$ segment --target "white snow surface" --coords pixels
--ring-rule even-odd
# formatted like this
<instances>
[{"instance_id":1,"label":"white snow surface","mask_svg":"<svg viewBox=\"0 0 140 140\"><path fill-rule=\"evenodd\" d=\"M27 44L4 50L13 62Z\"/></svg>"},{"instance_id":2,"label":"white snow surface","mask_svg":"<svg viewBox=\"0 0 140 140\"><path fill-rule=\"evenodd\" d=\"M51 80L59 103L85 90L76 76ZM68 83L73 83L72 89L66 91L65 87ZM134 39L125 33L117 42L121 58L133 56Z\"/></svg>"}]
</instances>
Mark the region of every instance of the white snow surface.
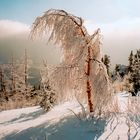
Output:
<instances>
[{"instance_id":1,"label":"white snow surface","mask_svg":"<svg viewBox=\"0 0 140 140\"><path fill-rule=\"evenodd\" d=\"M80 112L80 107L78 103L76 102L65 102L65 103L54 107L50 112L46 113L38 106L26 108L10 110L0 112L0 138L14 132L19 133L22 131L31 127L35 127L47 122L48 122L50 126L50 124L59 122L64 117L72 115L72 113L70 110L70 109L77 113ZM34 117L34 115L36 116L40 116L38 117Z\"/></svg>"},{"instance_id":2,"label":"white snow surface","mask_svg":"<svg viewBox=\"0 0 140 140\"><path fill-rule=\"evenodd\" d=\"M140 124L139 119L134 121L135 120L130 121L130 120L125 112L127 109L127 103L128 95L125 92L117 94L118 102L122 113L115 115L111 114L110 118L83 118L80 120L73 114L75 113L77 114L81 112L81 107L77 101L70 101L56 106L50 111L46 113L38 106L19 109L9 110L0 112L0 139L7 140L140 140Z\"/></svg>"},{"instance_id":3,"label":"white snow surface","mask_svg":"<svg viewBox=\"0 0 140 140\"><path fill-rule=\"evenodd\" d=\"M128 103L128 99L129 93L128 93L126 91L116 94L118 101L120 111L123 112L127 111Z\"/></svg>"}]
</instances>

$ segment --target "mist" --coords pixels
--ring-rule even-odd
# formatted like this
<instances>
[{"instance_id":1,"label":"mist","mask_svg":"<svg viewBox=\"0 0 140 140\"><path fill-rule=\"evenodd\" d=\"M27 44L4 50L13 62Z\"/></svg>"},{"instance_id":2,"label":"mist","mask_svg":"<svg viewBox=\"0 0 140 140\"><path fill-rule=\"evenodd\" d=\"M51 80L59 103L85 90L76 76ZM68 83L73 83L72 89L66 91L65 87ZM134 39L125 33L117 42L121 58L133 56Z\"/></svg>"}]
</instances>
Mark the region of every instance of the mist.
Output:
<instances>
[{"instance_id":1,"label":"mist","mask_svg":"<svg viewBox=\"0 0 140 140\"><path fill-rule=\"evenodd\" d=\"M33 41L29 39L29 35L31 27L28 25L18 22L5 20L1 20L3 21L0 21L0 29L1 33L0 38L0 63L6 62L10 61L12 53L16 59L18 59L25 54L24 53L25 48L26 48L30 59L32 59L34 64L38 64L42 63L42 59L47 59L48 63L53 65L57 65L60 61L62 54L62 53L59 47L52 44L47 44L45 40L43 41ZM115 22L108 24L101 24L90 21L85 21L85 25L88 30L88 31L91 35L97 28L101 28L102 43L101 47L102 51L102 55L106 54L110 56L111 62L111 67L114 67L116 63L117 64L126 64L127 66L128 61L128 57L130 53L131 50L135 50L140 49L139 43L140 37L140 19L136 18L132 20L130 19L122 19L116 22Z\"/></svg>"},{"instance_id":2,"label":"mist","mask_svg":"<svg viewBox=\"0 0 140 140\"><path fill-rule=\"evenodd\" d=\"M0 40L0 63L6 63L10 61L11 61L11 56L13 55L15 60L20 59L24 54L25 49L27 50L28 58L32 60L34 64L39 65L37 64L41 64L43 59L46 59L49 64L55 65L59 63L60 61L61 55L61 51L58 47L51 44L47 44L44 40L44 42L38 41L32 41L29 37L30 30L29 26L23 25L25 24L9 21L5 21L5 25L4 23L3 25L3 21L1 22L0 23L0 29L1 33ZM18 29L17 27L18 24Z\"/></svg>"},{"instance_id":3,"label":"mist","mask_svg":"<svg viewBox=\"0 0 140 140\"><path fill-rule=\"evenodd\" d=\"M111 66L114 67L116 63L117 64L123 64L127 65L128 63L128 58L131 50L137 51L135 50L140 49L139 41L140 39L140 31L139 33L140 27L140 18L125 18L111 23L102 24L91 21L85 21L85 25L87 28L90 34L92 34L93 33L95 29L100 28L101 30L101 34L102 38L101 40L102 44L101 46L103 55L106 54L110 56L111 60Z\"/></svg>"}]
</instances>

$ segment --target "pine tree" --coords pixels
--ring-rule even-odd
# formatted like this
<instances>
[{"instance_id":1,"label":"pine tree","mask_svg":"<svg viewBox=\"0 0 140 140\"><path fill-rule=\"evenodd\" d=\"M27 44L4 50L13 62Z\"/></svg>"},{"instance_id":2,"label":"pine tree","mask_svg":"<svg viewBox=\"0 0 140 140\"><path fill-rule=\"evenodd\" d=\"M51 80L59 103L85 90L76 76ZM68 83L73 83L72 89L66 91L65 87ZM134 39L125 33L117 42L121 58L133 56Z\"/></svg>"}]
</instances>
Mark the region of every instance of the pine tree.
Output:
<instances>
[{"instance_id":1,"label":"pine tree","mask_svg":"<svg viewBox=\"0 0 140 140\"><path fill-rule=\"evenodd\" d=\"M119 66L119 64L116 64L115 67L115 74L116 76L119 75L119 69L120 71Z\"/></svg>"},{"instance_id":2,"label":"pine tree","mask_svg":"<svg viewBox=\"0 0 140 140\"><path fill-rule=\"evenodd\" d=\"M4 91L4 87L3 74L2 66L0 66L0 91Z\"/></svg>"},{"instance_id":3,"label":"pine tree","mask_svg":"<svg viewBox=\"0 0 140 140\"><path fill-rule=\"evenodd\" d=\"M105 65L107 70L108 75L110 75L110 56L109 56L105 54L103 58L102 57L102 61Z\"/></svg>"},{"instance_id":4,"label":"pine tree","mask_svg":"<svg viewBox=\"0 0 140 140\"><path fill-rule=\"evenodd\" d=\"M49 84L48 82L48 85L44 88L46 89L42 91L41 95L41 99L40 103L39 103L42 108L46 111L48 111L53 107L56 102L56 94L54 90L53 91Z\"/></svg>"},{"instance_id":5,"label":"pine tree","mask_svg":"<svg viewBox=\"0 0 140 140\"><path fill-rule=\"evenodd\" d=\"M138 91L140 91L140 50L137 50L135 55L133 55L132 50L129 58L129 70L131 75L129 80L133 85L134 94L137 94Z\"/></svg>"},{"instance_id":6,"label":"pine tree","mask_svg":"<svg viewBox=\"0 0 140 140\"><path fill-rule=\"evenodd\" d=\"M32 86L28 83L29 74L30 62L27 55L27 51L25 50L23 58L22 56L21 59L15 62L12 61L11 68L10 66L11 72L11 83L12 91L16 93L17 93L18 97L20 98L24 98L24 97L28 98L30 95L32 90Z\"/></svg>"},{"instance_id":7,"label":"pine tree","mask_svg":"<svg viewBox=\"0 0 140 140\"><path fill-rule=\"evenodd\" d=\"M125 91L132 92L133 90L133 83L130 83L129 78L130 80L131 73L129 72L128 74L124 76L123 83L123 87Z\"/></svg>"},{"instance_id":8,"label":"pine tree","mask_svg":"<svg viewBox=\"0 0 140 140\"><path fill-rule=\"evenodd\" d=\"M133 63L134 57L133 52L132 50L128 59L129 60L128 71L131 72L133 71Z\"/></svg>"},{"instance_id":9,"label":"pine tree","mask_svg":"<svg viewBox=\"0 0 140 140\"><path fill-rule=\"evenodd\" d=\"M46 111L48 111L53 107L56 102L56 94L54 90L52 90L52 87L50 85L48 73L50 72L48 72L48 68L47 61L45 60L43 60L43 68L41 68L41 73L40 71L41 79L41 91L40 89L41 93L41 98L40 103L39 103L42 108Z\"/></svg>"},{"instance_id":10,"label":"pine tree","mask_svg":"<svg viewBox=\"0 0 140 140\"><path fill-rule=\"evenodd\" d=\"M5 67L5 65L1 65L0 68L0 84L1 90L0 88L1 93L1 97L7 101L8 101L8 96L7 89L6 85L7 87L7 83L6 74L4 73Z\"/></svg>"},{"instance_id":11,"label":"pine tree","mask_svg":"<svg viewBox=\"0 0 140 140\"><path fill-rule=\"evenodd\" d=\"M133 77L133 81L134 85L133 83L135 93L137 93L140 89L140 50L137 50L137 51L134 57L133 71L132 75Z\"/></svg>"},{"instance_id":12,"label":"pine tree","mask_svg":"<svg viewBox=\"0 0 140 140\"><path fill-rule=\"evenodd\" d=\"M15 75L16 77L16 70L14 60L13 54L12 53L12 57L11 60L12 58L11 65L11 78L12 86L11 84L12 93L13 95L16 91L16 80L15 82L16 78Z\"/></svg>"}]
</instances>

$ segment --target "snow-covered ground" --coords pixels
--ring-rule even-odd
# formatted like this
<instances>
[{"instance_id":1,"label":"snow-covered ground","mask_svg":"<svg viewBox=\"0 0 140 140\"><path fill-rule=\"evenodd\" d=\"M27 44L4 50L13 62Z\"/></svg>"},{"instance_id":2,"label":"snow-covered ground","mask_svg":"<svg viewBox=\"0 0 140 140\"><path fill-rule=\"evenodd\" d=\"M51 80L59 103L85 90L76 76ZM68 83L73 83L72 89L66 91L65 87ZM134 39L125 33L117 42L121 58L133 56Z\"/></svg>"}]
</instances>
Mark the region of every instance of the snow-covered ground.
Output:
<instances>
[{"instance_id":1,"label":"snow-covered ground","mask_svg":"<svg viewBox=\"0 0 140 140\"><path fill-rule=\"evenodd\" d=\"M63 104L55 106L50 112L46 113L38 106L34 107L4 111L0 112L0 139L7 140L140 140L140 122L138 116L134 121L133 116L129 116L126 111L127 109L127 103L128 99L127 94L123 93L117 94L120 110L121 108L121 113L117 114L111 114L109 118L88 118L80 117L83 119L78 119L73 112L77 114L81 112L81 107L77 101L70 102L66 102Z\"/></svg>"}]
</instances>

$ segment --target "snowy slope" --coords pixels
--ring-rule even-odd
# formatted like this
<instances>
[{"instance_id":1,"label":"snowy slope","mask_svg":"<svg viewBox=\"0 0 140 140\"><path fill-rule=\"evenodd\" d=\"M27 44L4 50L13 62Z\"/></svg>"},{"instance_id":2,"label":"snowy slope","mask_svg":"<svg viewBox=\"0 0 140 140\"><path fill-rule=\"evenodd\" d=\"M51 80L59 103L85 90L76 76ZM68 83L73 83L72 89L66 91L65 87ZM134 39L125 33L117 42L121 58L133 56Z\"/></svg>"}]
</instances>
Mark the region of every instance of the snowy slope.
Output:
<instances>
[{"instance_id":1,"label":"snowy slope","mask_svg":"<svg viewBox=\"0 0 140 140\"><path fill-rule=\"evenodd\" d=\"M77 114L81 112L81 108L77 101L70 102L66 102L63 104L57 106L49 112L45 113L39 106L20 109L4 111L0 112L0 139L9 140L98 140L140 140L140 124L139 120L130 120L125 112L125 109L127 101L127 97L125 93L121 93L117 95L119 103L120 103L121 113L117 114L113 114L108 118L87 118L89 119L83 118L80 121L75 115L74 116L72 110Z\"/></svg>"},{"instance_id":2,"label":"snowy slope","mask_svg":"<svg viewBox=\"0 0 140 140\"><path fill-rule=\"evenodd\" d=\"M14 133L20 133L20 132L32 127L35 127L43 124L50 125L59 122L59 121L67 116L73 115L72 114L72 112L68 109L71 109L76 112L78 113L80 111L80 107L78 103L75 102L71 103L67 102L62 105L59 105L57 106L49 112L47 113L44 112L39 106L26 108L11 110L6 111L2 111L0 114L0 138L1 138L7 135Z\"/></svg>"}]
</instances>

